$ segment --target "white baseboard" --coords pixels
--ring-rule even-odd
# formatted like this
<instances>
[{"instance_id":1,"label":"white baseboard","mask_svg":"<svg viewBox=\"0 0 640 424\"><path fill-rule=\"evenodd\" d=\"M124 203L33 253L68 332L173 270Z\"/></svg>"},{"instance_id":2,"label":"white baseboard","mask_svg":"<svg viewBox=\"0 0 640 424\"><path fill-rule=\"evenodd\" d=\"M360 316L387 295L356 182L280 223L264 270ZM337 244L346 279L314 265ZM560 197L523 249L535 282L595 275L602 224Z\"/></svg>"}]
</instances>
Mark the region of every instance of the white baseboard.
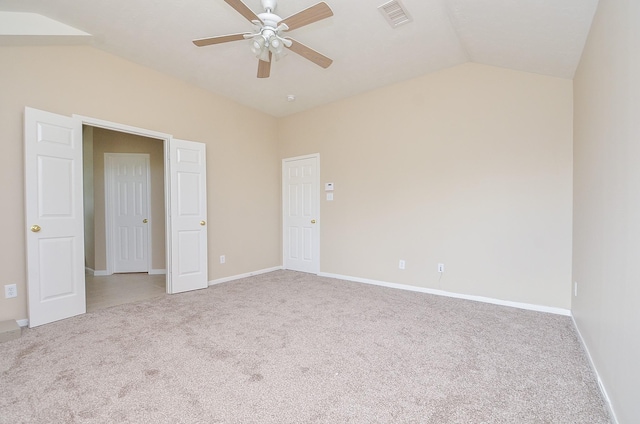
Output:
<instances>
[{"instance_id":1,"label":"white baseboard","mask_svg":"<svg viewBox=\"0 0 640 424\"><path fill-rule=\"evenodd\" d=\"M20 320L16 320L17 324L21 327L27 327L29 322L28 319L18 319Z\"/></svg>"},{"instance_id":2,"label":"white baseboard","mask_svg":"<svg viewBox=\"0 0 640 424\"><path fill-rule=\"evenodd\" d=\"M218 279L208 281L209 286L223 283L236 280L253 276L267 273L283 269L283 266L277 266L275 267L269 268L251 272L232 276L220 278Z\"/></svg>"},{"instance_id":3,"label":"white baseboard","mask_svg":"<svg viewBox=\"0 0 640 424\"><path fill-rule=\"evenodd\" d=\"M108 273L108 271L104 270L99 270L97 271L91 268L87 267L85 267L85 273L87 273L93 276L108 276L113 274Z\"/></svg>"},{"instance_id":4,"label":"white baseboard","mask_svg":"<svg viewBox=\"0 0 640 424\"><path fill-rule=\"evenodd\" d=\"M597 379L598 385L606 404L613 421L613 424L619 424L611 402L610 398L602 381L587 345L581 333L573 315L571 317L573 324L583 348L587 355L588 360L590 364L592 370Z\"/></svg>"},{"instance_id":5,"label":"white baseboard","mask_svg":"<svg viewBox=\"0 0 640 424\"><path fill-rule=\"evenodd\" d=\"M150 275L165 275L166 273L166 269L152 269L148 271L149 276Z\"/></svg>"},{"instance_id":6,"label":"white baseboard","mask_svg":"<svg viewBox=\"0 0 640 424\"><path fill-rule=\"evenodd\" d=\"M381 286L442 296L469 300L516 308L567 316L571 315L571 311L567 309L517 302L509 301L479 296L462 294L440 290L401 284L387 282L362 278L329 273L320 272L319 276L339 279L356 282Z\"/></svg>"}]
</instances>

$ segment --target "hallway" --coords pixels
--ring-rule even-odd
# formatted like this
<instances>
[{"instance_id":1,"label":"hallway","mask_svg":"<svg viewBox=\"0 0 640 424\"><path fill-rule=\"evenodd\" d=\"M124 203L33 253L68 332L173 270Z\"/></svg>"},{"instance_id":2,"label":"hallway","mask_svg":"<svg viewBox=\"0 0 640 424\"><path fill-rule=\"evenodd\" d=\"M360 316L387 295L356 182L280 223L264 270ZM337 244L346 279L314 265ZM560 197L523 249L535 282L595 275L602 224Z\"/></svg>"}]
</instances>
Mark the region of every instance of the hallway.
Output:
<instances>
[{"instance_id":1,"label":"hallway","mask_svg":"<svg viewBox=\"0 0 640 424\"><path fill-rule=\"evenodd\" d=\"M113 274L109 276L94 276L88 273L85 275L86 281L86 300L87 312L91 312L102 309L118 305L152 298L166 295L166 276L162 274L150 275L146 273L133 273Z\"/></svg>"}]
</instances>

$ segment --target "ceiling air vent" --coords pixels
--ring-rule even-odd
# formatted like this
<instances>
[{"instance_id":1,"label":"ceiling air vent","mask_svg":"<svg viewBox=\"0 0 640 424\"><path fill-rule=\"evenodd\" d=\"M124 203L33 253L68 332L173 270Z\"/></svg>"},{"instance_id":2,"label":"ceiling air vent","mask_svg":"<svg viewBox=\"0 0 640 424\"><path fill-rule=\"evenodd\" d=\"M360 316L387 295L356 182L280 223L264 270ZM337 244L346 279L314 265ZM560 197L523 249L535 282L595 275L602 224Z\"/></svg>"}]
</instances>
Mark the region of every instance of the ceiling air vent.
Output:
<instances>
[{"instance_id":1,"label":"ceiling air vent","mask_svg":"<svg viewBox=\"0 0 640 424\"><path fill-rule=\"evenodd\" d=\"M378 8L392 28L394 28L412 21L412 19L402 3L398 0L392 0L388 2L378 7Z\"/></svg>"}]
</instances>

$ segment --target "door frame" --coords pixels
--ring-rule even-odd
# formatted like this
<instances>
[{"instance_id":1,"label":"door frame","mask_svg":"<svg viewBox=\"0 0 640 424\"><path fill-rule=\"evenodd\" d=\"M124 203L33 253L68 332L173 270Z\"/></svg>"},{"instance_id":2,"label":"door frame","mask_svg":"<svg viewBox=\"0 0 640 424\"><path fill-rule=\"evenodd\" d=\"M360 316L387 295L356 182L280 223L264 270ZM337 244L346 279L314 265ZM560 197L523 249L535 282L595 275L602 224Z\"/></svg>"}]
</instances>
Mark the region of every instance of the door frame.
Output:
<instances>
[{"instance_id":1,"label":"door frame","mask_svg":"<svg viewBox=\"0 0 640 424\"><path fill-rule=\"evenodd\" d=\"M285 221L286 219L286 208L285 187L285 163L307 159L315 159L317 168L316 170L317 180L315 198L316 196L317 228L316 232L317 236L313 247L316 253L315 258L317 269L316 275L320 273L320 260L321 256L320 247L320 241L321 209L320 205L321 195L321 190L320 186L321 182L320 175L320 153L314 153L300 156L285 158L282 159L281 174L281 192L282 246L282 264L284 269L287 269L286 262L286 254L287 238Z\"/></svg>"},{"instance_id":2,"label":"door frame","mask_svg":"<svg viewBox=\"0 0 640 424\"><path fill-rule=\"evenodd\" d=\"M151 208L150 157L149 153L104 153L105 191L105 210L106 256L106 270L108 275L112 275L115 271L115 264L114 266L116 247L114 242L115 238L115 228L114 224L115 214L114 208L116 204L113 182L114 174L111 161L106 159L121 157L132 156L143 156L146 161L146 193L147 211L146 218L152 223ZM149 274L152 268L152 230L148 228L145 240L147 255L146 267Z\"/></svg>"},{"instance_id":3,"label":"door frame","mask_svg":"<svg viewBox=\"0 0 640 424\"><path fill-rule=\"evenodd\" d=\"M84 125L101 128L118 132L126 133L160 140L163 144L164 168L164 194L165 200L164 204L165 222L165 266L166 272L165 291L169 294L170 280L171 258L171 233L170 210L170 195L171 191L170 171L170 163L169 144L173 136L169 134L145 129L99 119L81 115L73 114L72 118L79 120L84 127ZM110 263L107 259L107 269Z\"/></svg>"}]
</instances>

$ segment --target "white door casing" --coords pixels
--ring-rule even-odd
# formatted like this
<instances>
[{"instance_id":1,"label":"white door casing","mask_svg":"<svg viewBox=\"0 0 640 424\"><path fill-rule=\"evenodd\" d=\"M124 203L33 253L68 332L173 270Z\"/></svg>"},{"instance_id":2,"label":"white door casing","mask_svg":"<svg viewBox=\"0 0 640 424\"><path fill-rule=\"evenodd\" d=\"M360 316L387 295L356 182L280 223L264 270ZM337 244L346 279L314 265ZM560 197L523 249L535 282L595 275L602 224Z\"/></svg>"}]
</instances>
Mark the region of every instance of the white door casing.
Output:
<instances>
[{"instance_id":1,"label":"white door casing","mask_svg":"<svg viewBox=\"0 0 640 424\"><path fill-rule=\"evenodd\" d=\"M176 293L208 287L207 256L207 222L206 171L206 153L205 144L171 138L170 143L170 221L171 225L170 238L170 271L168 285L168 293Z\"/></svg>"},{"instance_id":2,"label":"white door casing","mask_svg":"<svg viewBox=\"0 0 640 424\"><path fill-rule=\"evenodd\" d=\"M86 312L84 264L83 191L82 126L79 120L25 107L25 193L27 261L27 281L29 326L33 327L84 313Z\"/></svg>"},{"instance_id":3,"label":"white door casing","mask_svg":"<svg viewBox=\"0 0 640 424\"><path fill-rule=\"evenodd\" d=\"M105 153L106 212L107 246L107 271L111 273L148 272L150 268L150 228L149 169L149 154L119 153Z\"/></svg>"},{"instance_id":4,"label":"white door casing","mask_svg":"<svg viewBox=\"0 0 640 424\"><path fill-rule=\"evenodd\" d=\"M319 262L320 255L319 230L319 154L283 159L282 171L283 227L283 267L287 269L318 274L320 269Z\"/></svg>"}]
</instances>

